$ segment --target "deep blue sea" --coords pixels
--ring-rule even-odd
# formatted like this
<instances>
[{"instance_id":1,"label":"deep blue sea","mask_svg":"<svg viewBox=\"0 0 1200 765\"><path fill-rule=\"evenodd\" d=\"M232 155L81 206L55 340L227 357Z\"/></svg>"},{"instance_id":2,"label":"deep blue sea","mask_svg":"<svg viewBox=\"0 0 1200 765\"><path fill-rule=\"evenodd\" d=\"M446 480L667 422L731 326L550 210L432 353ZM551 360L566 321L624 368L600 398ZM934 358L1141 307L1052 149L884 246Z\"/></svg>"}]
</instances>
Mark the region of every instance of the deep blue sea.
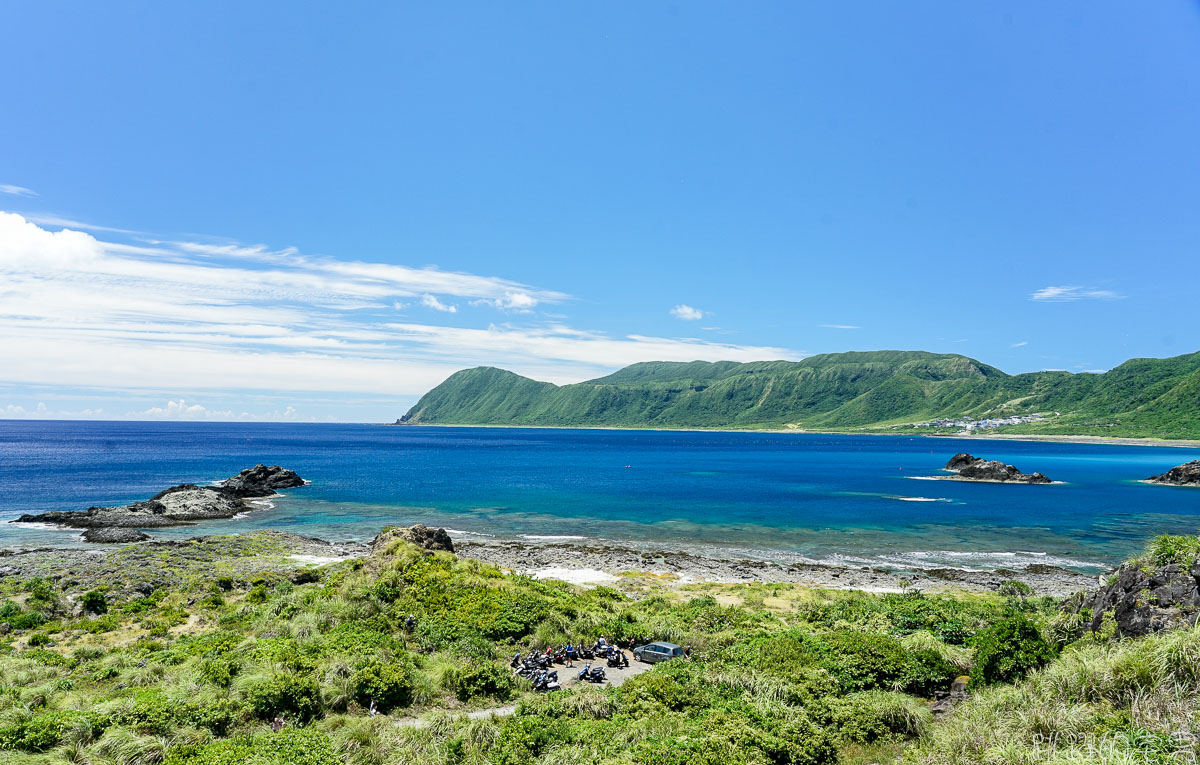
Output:
<instances>
[{"instance_id":1,"label":"deep blue sea","mask_svg":"<svg viewBox=\"0 0 1200 765\"><path fill-rule=\"evenodd\" d=\"M209 483L259 462L290 467L312 482L237 519L149 532L164 539L271 527L332 540L368 540L384 525L420 522L448 528L457 538L608 539L643 547L719 551L784 561L837 560L918 568L943 565L988 568L1043 562L1095 573L1130 555L1157 533L1196 533L1200 527L1200 489L1149 486L1137 480L1200 456L1197 449L899 437L687 432L456 428L359 425L0 421L0 548L82 545L76 532L7 523L21 513L128 503L180 482ZM976 484L929 479L959 450L1006 461L1064 483L1050 486Z\"/></svg>"}]
</instances>

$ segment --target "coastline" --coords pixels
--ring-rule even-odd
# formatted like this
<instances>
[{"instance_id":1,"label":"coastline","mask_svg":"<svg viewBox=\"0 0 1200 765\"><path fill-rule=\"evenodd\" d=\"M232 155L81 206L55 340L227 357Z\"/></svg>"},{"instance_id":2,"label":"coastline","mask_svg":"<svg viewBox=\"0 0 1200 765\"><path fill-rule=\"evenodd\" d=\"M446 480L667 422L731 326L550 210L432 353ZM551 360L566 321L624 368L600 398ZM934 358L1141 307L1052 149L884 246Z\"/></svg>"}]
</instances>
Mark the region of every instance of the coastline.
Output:
<instances>
[{"instance_id":1,"label":"coastline","mask_svg":"<svg viewBox=\"0 0 1200 765\"><path fill-rule=\"evenodd\" d=\"M993 593L1007 580L1024 582L1038 595L1061 597L1096 586L1096 577L1040 563L1019 569L934 568L914 571L885 566L825 563L789 563L727 555L705 555L663 547L644 551L604 541L531 543L510 540L480 541L457 539L454 543L457 556L493 564L511 573L558 580L582 586L655 584L671 588L708 584L790 584L806 588L888 593L910 590L932 594ZM288 532L260 530L238 534L195 537L187 540L164 540L95 548L40 548L17 551L0 551L0 577L26 579L35 576L65 577L98 585L115 576L174 584L173 578L208 570L219 561L221 568L245 573L271 571L287 576L314 566L367 557L371 545L357 542L333 542ZM161 565L163 555L180 557L182 565L165 572Z\"/></svg>"},{"instance_id":2,"label":"coastline","mask_svg":"<svg viewBox=\"0 0 1200 765\"><path fill-rule=\"evenodd\" d=\"M473 428L549 430L573 430L708 433L787 434L820 435L837 435L890 438L917 438L971 440L989 440L1157 447L1190 448L1200 449L1200 440L1139 438L1080 435L1019 434L1001 433L961 435L949 434L915 433L911 434L849 431L831 431L794 428L711 428L692 427L688 428L653 427L599 426L506 425L497 424L409 423L380 423L382 427Z\"/></svg>"},{"instance_id":3,"label":"coastline","mask_svg":"<svg viewBox=\"0 0 1200 765\"><path fill-rule=\"evenodd\" d=\"M1096 586L1096 577L1041 563L1018 569L999 568L988 570L943 567L909 571L878 564L872 566L828 563L789 563L733 556L710 556L664 548L646 552L601 540L591 543L567 542L532 544L513 541L455 541L456 555L491 563L511 572L541 578L558 579L584 585L613 585L619 581L652 578L671 587L695 584L792 584L813 589L849 590L878 593L898 593L906 590L937 594L996 592L1002 583L1012 580L1023 582L1039 595L1062 597Z\"/></svg>"}]
</instances>

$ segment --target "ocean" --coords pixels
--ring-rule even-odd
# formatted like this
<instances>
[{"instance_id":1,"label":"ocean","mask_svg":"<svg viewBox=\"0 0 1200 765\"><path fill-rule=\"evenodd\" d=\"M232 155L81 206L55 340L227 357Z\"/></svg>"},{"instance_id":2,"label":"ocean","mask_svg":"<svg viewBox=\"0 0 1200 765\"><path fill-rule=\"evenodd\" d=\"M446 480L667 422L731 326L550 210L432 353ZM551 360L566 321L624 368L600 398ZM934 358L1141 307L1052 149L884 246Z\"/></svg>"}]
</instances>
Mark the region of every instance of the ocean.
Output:
<instances>
[{"instance_id":1,"label":"ocean","mask_svg":"<svg viewBox=\"0 0 1200 765\"><path fill-rule=\"evenodd\" d=\"M791 562L823 561L917 569L947 566L984 569L1046 563L1088 573L1103 571L1141 549L1149 538L1159 533L1196 533L1200 528L1200 489L1152 486L1138 480L1200 456L1200 449L886 436L591 430L457 428L335 424L34 421L0 421L0 548L85 546L77 532L8 522L22 513L82 509L144 499L177 482L211 483L260 462L292 468L312 483L268 500L236 519L148 532L163 540L273 528L331 540L370 540L384 525L422 523L446 528L459 540L517 539L528 542L609 540L644 549L669 549ZM1026 472L1041 471L1059 483L1048 486L980 484L934 480L949 457L961 451L1013 463Z\"/></svg>"}]
</instances>

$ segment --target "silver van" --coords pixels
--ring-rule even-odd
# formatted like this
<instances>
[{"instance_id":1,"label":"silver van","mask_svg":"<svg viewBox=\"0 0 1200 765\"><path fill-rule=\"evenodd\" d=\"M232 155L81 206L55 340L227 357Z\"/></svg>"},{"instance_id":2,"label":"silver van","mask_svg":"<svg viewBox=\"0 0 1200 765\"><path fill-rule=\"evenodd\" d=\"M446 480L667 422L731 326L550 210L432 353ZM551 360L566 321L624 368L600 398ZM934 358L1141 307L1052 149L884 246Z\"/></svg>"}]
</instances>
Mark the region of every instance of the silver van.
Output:
<instances>
[{"instance_id":1,"label":"silver van","mask_svg":"<svg viewBox=\"0 0 1200 765\"><path fill-rule=\"evenodd\" d=\"M673 658L682 657L684 648L675 644L664 642L655 642L635 648L633 652L635 659L647 663L655 663Z\"/></svg>"}]
</instances>

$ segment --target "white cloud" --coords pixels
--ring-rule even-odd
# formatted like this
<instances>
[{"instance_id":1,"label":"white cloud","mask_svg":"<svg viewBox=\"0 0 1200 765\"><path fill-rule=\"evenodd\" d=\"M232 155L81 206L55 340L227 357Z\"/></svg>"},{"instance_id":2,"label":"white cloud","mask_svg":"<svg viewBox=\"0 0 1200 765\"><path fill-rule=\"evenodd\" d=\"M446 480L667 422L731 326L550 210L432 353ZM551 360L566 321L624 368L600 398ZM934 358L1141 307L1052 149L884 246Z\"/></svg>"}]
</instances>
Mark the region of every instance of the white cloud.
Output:
<instances>
[{"instance_id":1,"label":"white cloud","mask_svg":"<svg viewBox=\"0 0 1200 765\"><path fill-rule=\"evenodd\" d=\"M1073 302L1086 299L1102 299L1106 300L1119 299L1125 297L1113 291L1088 288L1077 286L1050 286L1035 291L1030 296L1030 300L1046 302Z\"/></svg>"},{"instance_id":2,"label":"white cloud","mask_svg":"<svg viewBox=\"0 0 1200 765\"><path fill-rule=\"evenodd\" d=\"M1028 341L1022 341L1011 344L1011 347L1016 348L1026 346L1028 343Z\"/></svg>"},{"instance_id":3,"label":"white cloud","mask_svg":"<svg viewBox=\"0 0 1200 765\"><path fill-rule=\"evenodd\" d=\"M19 405L9 404L0 410L0 415L9 419L88 419L102 417L106 414L102 408L88 408L80 410L52 410L43 402L39 402L31 411Z\"/></svg>"},{"instance_id":4,"label":"white cloud","mask_svg":"<svg viewBox=\"0 0 1200 765\"><path fill-rule=\"evenodd\" d=\"M701 310L685 304L679 304L670 309L670 314L676 318L687 321L693 321L700 320L705 317L705 312Z\"/></svg>"},{"instance_id":5,"label":"white cloud","mask_svg":"<svg viewBox=\"0 0 1200 765\"><path fill-rule=\"evenodd\" d=\"M130 419L149 420L202 420L225 421L250 420L261 421L294 421L298 419L296 408L289 406L282 412L276 410L272 412L253 414L246 412L236 413L231 410L213 410L199 404L188 404L184 399L168 401L164 407L151 407L142 411L129 413Z\"/></svg>"},{"instance_id":6,"label":"white cloud","mask_svg":"<svg viewBox=\"0 0 1200 765\"><path fill-rule=\"evenodd\" d=\"M389 400L418 396L462 367L489 364L560 384L600 376L634 361L801 358L804 354L790 349L638 335L616 337L559 323L508 324L478 328L397 322L397 310L413 303L453 313L448 297L483 301L518 315L539 305L566 301L565 294L499 278L439 270L308 256L289 248L138 240L105 241L75 229L51 231L13 213L0 214L0 382L31 389L46 386L104 389L104 402L137 392L139 401L176 401L129 413L146 417L173 414L191 398L212 399L217 391L270 391L322 416L312 402L335 396L368 395ZM237 399L226 396L214 411L223 417L263 419L274 414L246 413Z\"/></svg>"},{"instance_id":7,"label":"white cloud","mask_svg":"<svg viewBox=\"0 0 1200 765\"><path fill-rule=\"evenodd\" d=\"M820 327L825 328L844 330L854 330L861 329L861 327L856 325L834 324L821 324Z\"/></svg>"},{"instance_id":8,"label":"white cloud","mask_svg":"<svg viewBox=\"0 0 1200 765\"><path fill-rule=\"evenodd\" d=\"M442 312L453 313L457 313L457 306L443 303L435 296L427 293L421 297L421 304L426 307Z\"/></svg>"},{"instance_id":9,"label":"white cloud","mask_svg":"<svg viewBox=\"0 0 1200 765\"><path fill-rule=\"evenodd\" d=\"M37 196L37 192L27 188L15 185L7 184L0 184L0 193L11 195L30 197Z\"/></svg>"},{"instance_id":10,"label":"white cloud","mask_svg":"<svg viewBox=\"0 0 1200 765\"><path fill-rule=\"evenodd\" d=\"M492 299L479 299L470 302L472 306L489 306L506 311L525 314L532 313L532 309L539 304L539 300L526 292L516 291L511 291L498 298Z\"/></svg>"}]
</instances>

